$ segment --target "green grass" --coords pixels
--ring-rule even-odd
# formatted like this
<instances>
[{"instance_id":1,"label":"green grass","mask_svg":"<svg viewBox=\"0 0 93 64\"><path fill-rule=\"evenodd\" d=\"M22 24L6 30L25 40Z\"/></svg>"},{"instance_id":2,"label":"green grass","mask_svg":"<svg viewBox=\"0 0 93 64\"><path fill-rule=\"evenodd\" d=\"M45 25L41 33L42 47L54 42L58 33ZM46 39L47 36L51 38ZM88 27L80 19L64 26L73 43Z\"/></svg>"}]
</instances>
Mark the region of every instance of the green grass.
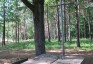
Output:
<instances>
[{"instance_id":1,"label":"green grass","mask_svg":"<svg viewBox=\"0 0 93 64\"><path fill-rule=\"evenodd\" d=\"M15 42L7 43L7 47L11 49L34 49L35 48L34 44L34 40L30 40L28 41L22 41L18 43ZM81 44L81 48L79 49L89 50L93 50L93 43L92 45L93 41L93 40L86 39L82 38L84 39L80 39ZM46 49L61 49L62 45L61 42L56 41L58 40L53 40L50 42L49 43L46 39ZM65 42L65 47L66 49L70 48L73 49L77 48L76 45L76 39L74 39L70 42L69 41Z\"/></svg>"},{"instance_id":2,"label":"green grass","mask_svg":"<svg viewBox=\"0 0 93 64\"><path fill-rule=\"evenodd\" d=\"M25 41L17 43L16 42L12 42L7 44L7 47L11 49L34 49L35 48L33 39L32 41Z\"/></svg>"}]
</instances>

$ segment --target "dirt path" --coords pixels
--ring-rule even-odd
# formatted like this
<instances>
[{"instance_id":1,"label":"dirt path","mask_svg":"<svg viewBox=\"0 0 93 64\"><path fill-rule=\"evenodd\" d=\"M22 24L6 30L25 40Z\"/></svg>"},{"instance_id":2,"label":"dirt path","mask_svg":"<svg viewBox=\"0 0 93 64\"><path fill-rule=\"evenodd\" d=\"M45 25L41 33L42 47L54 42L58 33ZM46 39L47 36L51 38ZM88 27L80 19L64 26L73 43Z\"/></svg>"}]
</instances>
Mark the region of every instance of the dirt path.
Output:
<instances>
[{"instance_id":1,"label":"dirt path","mask_svg":"<svg viewBox=\"0 0 93 64\"><path fill-rule=\"evenodd\" d=\"M0 64L9 63L13 62L15 59L20 58L31 58L35 57L35 51L30 49L27 49L23 50L8 50L0 51ZM76 49L78 50L74 49L66 49L66 55L80 56L84 57L88 56L88 57L93 55L93 51L87 51ZM47 53L55 54L60 55L61 54L61 50L59 49L57 50L47 50Z\"/></svg>"},{"instance_id":2,"label":"dirt path","mask_svg":"<svg viewBox=\"0 0 93 64\"><path fill-rule=\"evenodd\" d=\"M35 57L35 53L34 50L29 50L31 49L27 50L8 50L0 51L0 64L9 63L10 63L19 58L31 58Z\"/></svg>"}]
</instances>

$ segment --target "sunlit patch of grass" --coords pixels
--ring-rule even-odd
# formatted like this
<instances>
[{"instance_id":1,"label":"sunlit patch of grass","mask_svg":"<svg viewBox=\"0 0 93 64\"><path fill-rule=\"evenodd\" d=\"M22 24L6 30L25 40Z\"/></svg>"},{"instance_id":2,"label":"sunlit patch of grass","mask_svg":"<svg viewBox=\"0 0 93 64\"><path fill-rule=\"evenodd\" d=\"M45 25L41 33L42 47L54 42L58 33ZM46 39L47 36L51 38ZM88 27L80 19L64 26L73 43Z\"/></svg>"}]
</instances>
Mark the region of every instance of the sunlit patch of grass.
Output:
<instances>
[{"instance_id":1,"label":"sunlit patch of grass","mask_svg":"<svg viewBox=\"0 0 93 64\"><path fill-rule=\"evenodd\" d=\"M89 39L80 39L81 45L81 49L88 50L88 51L93 50L93 43L92 45L93 41L93 40Z\"/></svg>"},{"instance_id":2,"label":"sunlit patch of grass","mask_svg":"<svg viewBox=\"0 0 93 64\"><path fill-rule=\"evenodd\" d=\"M7 44L8 47L12 49L34 49L34 41L22 41L24 42L15 43L17 42L12 42Z\"/></svg>"},{"instance_id":3,"label":"sunlit patch of grass","mask_svg":"<svg viewBox=\"0 0 93 64\"><path fill-rule=\"evenodd\" d=\"M27 40L25 41L21 41L18 43L15 42L7 43L7 47L13 49L35 49L34 40ZM80 40L81 45L80 49L87 50L93 50L93 43L92 45L93 41L93 40L83 38L81 39ZM58 41L54 39L55 40L51 40L51 42L47 42L49 41L47 39L45 45L46 47L46 49L61 49L62 47L62 42L58 42ZM76 39L72 39L71 43L70 41L66 41L65 44L65 49L76 49L77 48Z\"/></svg>"},{"instance_id":4,"label":"sunlit patch of grass","mask_svg":"<svg viewBox=\"0 0 93 64\"><path fill-rule=\"evenodd\" d=\"M53 40L50 42L46 41L46 49L60 49L61 47L61 42L58 42L57 40Z\"/></svg>"}]
</instances>

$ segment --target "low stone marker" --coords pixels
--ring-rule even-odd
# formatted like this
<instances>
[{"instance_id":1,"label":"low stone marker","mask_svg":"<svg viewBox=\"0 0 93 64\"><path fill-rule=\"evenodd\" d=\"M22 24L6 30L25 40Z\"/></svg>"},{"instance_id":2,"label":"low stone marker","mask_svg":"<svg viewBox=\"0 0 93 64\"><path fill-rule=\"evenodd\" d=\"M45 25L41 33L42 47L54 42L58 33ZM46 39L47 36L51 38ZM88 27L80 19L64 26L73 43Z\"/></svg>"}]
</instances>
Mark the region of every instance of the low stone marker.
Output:
<instances>
[{"instance_id":1,"label":"low stone marker","mask_svg":"<svg viewBox=\"0 0 93 64\"><path fill-rule=\"evenodd\" d=\"M60 56L60 58L56 61L53 63L51 64L81 64L81 62L85 59L81 57L70 56L66 56L64 57Z\"/></svg>"},{"instance_id":2,"label":"low stone marker","mask_svg":"<svg viewBox=\"0 0 93 64\"><path fill-rule=\"evenodd\" d=\"M27 61L21 64L50 64L54 62L58 59L58 56L49 54L43 54L41 55L36 57L32 59L30 59Z\"/></svg>"},{"instance_id":3,"label":"low stone marker","mask_svg":"<svg viewBox=\"0 0 93 64\"><path fill-rule=\"evenodd\" d=\"M61 55L57 56L58 55L45 54L38 56L32 59L27 59L29 60L21 64L81 64L81 63L83 60L82 56L81 59L79 56L78 58L73 56L65 56L63 59Z\"/></svg>"}]
</instances>

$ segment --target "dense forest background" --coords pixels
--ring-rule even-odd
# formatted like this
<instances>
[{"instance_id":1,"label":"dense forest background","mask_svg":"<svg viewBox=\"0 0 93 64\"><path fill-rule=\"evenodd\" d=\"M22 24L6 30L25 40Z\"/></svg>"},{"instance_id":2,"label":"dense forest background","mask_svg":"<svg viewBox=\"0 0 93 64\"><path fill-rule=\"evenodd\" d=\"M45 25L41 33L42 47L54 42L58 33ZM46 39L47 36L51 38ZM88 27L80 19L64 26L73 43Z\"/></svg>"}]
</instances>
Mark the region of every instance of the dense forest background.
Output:
<instances>
[{"instance_id":1,"label":"dense forest background","mask_svg":"<svg viewBox=\"0 0 93 64\"><path fill-rule=\"evenodd\" d=\"M65 42L68 42L70 43L74 40L72 39L76 39L77 47L80 47L80 39L89 39L91 41L93 37L93 27L92 29L93 25L93 4L92 0L64 0L61 5L63 6L62 11L62 13L61 14L60 1L58 0L45 0L44 5L44 22L45 37L48 42L50 42L54 40L56 40L60 42L62 40L61 36L62 38L62 29L61 25L62 27L62 23L63 20L64 22L64 36ZM23 4L24 3L19 0L12 0L14 1L8 0L0 0L0 43L1 41L2 45L6 45L6 43L14 42L18 43L24 41L29 41L34 39L34 27L33 14L30 9ZM29 0L30 4L31 3L33 2ZM62 19L62 20L61 22L61 17Z\"/></svg>"},{"instance_id":2,"label":"dense forest background","mask_svg":"<svg viewBox=\"0 0 93 64\"><path fill-rule=\"evenodd\" d=\"M91 0L0 0L0 63L3 64L7 62L9 63L16 62L11 60L15 60L18 61L23 58L29 59L27 58L33 58L36 56L49 53L51 55L58 55L57 61L61 54L62 56L62 61L65 56L65 55L72 56L83 57L84 59L85 57L84 62L87 64L93 62L93 40L93 1ZM86 60L85 60L86 58L88 59ZM47 56L50 57L52 56ZM50 59L49 61L51 61ZM36 59L37 61L37 58Z\"/></svg>"}]
</instances>

